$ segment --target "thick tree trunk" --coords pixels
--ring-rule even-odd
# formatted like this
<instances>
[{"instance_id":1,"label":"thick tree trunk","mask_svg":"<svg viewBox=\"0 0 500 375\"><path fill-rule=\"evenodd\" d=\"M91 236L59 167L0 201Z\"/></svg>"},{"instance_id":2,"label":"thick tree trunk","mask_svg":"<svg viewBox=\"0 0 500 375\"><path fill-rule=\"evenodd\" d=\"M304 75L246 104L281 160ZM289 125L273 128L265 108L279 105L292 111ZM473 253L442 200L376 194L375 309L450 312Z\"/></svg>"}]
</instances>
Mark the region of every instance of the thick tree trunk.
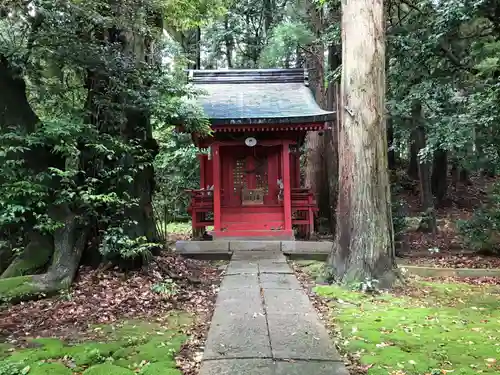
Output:
<instances>
[{"instance_id":1,"label":"thick tree trunk","mask_svg":"<svg viewBox=\"0 0 500 375\"><path fill-rule=\"evenodd\" d=\"M64 223L64 227L56 231L53 238L40 235L31 229L27 239L27 245L24 250L3 273L0 283L0 301L15 301L33 298L35 296L55 292L65 286L69 286L76 272L84 245L85 231L76 226L76 215L67 208L54 208L53 218ZM9 92L8 96L1 101L0 122L2 129L9 127L27 134L35 130L40 121L32 109L27 99L25 83L21 75L10 66L6 58L0 55L0 93ZM41 171L51 166L60 167L65 162L44 148L34 148L18 156L25 159L27 168L35 172ZM38 270L46 265L51 257L52 261L47 273L40 275L21 275L27 272Z\"/></svg>"},{"instance_id":2,"label":"thick tree trunk","mask_svg":"<svg viewBox=\"0 0 500 375\"><path fill-rule=\"evenodd\" d=\"M149 118L146 113L136 112L132 112L128 113L127 132L125 135L125 141L136 139L144 139L142 146L149 155L150 163L138 172L132 183L128 183L125 187L130 196L138 200L139 204L126 210L125 217L131 219L138 224L127 226L126 231L130 238L146 237L149 242L154 242L159 241L153 214L152 199L155 187L154 172L152 162L158 151L158 146L152 135L152 127Z\"/></svg>"},{"instance_id":3,"label":"thick tree trunk","mask_svg":"<svg viewBox=\"0 0 500 375\"><path fill-rule=\"evenodd\" d=\"M59 290L69 288L76 274L85 245L88 231L78 225L76 215L66 207L56 207L54 210L54 218L64 223L63 227L55 231L54 236L54 251L51 264L45 274L39 275L31 275L12 277L0 279L0 301L9 302L17 302L57 293Z\"/></svg>"},{"instance_id":4,"label":"thick tree trunk","mask_svg":"<svg viewBox=\"0 0 500 375\"><path fill-rule=\"evenodd\" d=\"M378 280L380 287L384 288L392 286L398 274L395 259L390 188L387 155L387 138L385 118L385 29L383 4L381 0L364 0L352 1L342 0L342 106L339 142L339 195L337 213L337 232L333 249L328 261L331 275L334 280L343 284L359 283L368 280Z\"/></svg>"},{"instance_id":5,"label":"thick tree trunk","mask_svg":"<svg viewBox=\"0 0 500 375\"><path fill-rule=\"evenodd\" d=\"M432 193L435 197L438 204L443 203L445 199L447 194L448 184L448 156L447 151L442 149L437 149L434 153L432 169L432 174L431 185Z\"/></svg>"}]
</instances>

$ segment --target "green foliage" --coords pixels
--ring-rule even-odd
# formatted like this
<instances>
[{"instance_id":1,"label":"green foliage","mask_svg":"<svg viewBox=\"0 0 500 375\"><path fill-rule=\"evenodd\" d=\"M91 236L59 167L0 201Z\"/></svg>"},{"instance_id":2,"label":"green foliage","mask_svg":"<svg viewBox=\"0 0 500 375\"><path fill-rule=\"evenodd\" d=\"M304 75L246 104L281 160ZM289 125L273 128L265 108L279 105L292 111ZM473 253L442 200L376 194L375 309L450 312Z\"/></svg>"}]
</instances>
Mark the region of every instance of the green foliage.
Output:
<instances>
[{"instance_id":1,"label":"green foliage","mask_svg":"<svg viewBox=\"0 0 500 375\"><path fill-rule=\"evenodd\" d=\"M32 230L52 234L63 225L60 209L72 212L81 226L93 226L102 238L100 252L107 258L149 256L153 230L144 229L139 212L146 209L143 193L152 183L153 164L157 149L152 137L152 125L160 129L182 122L188 131L207 132L208 126L200 109L190 99L197 93L185 83L179 72L180 68L161 63L169 49L157 20L167 10L175 9L176 26L183 27L201 21L204 15L220 11L222 4L218 2L140 1L132 0L118 9L108 2L93 1L70 2L63 7L52 1L39 1L26 8L19 2L8 3L11 17L0 17L0 54L2 74L26 85L27 104L22 90L14 91L23 115L17 119L16 105L9 105L5 116L0 117L0 238L7 239L12 248L22 248L25 243L24 234ZM10 88L4 87L1 92L9 92Z\"/></svg>"},{"instance_id":2,"label":"green foliage","mask_svg":"<svg viewBox=\"0 0 500 375\"><path fill-rule=\"evenodd\" d=\"M476 250L488 251L500 253L499 242L500 239L498 235L500 228L500 184L496 183L491 190L488 197L488 203L484 205L479 209L475 211L472 217L468 220L463 220L458 222L458 227L468 246Z\"/></svg>"},{"instance_id":3,"label":"green foliage","mask_svg":"<svg viewBox=\"0 0 500 375\"><path fill-rule=\"evenodd\" d=\"M0 362L0 375L26 375L30 372L30 367L18 363L14 363L5 361L6 362Z\"/></svg>"},{"instance_id":4,"label":"green foliage","mask_svg":"<svg viewBox=\"0 0 500 375\"><path fill-rule=\"evenodd\" d=\"M199 189L199 161L197 157L198 151L191 141L190 134L183 134L174 132L172 128L167 128L157 133L157 137L160 147L160 151L154 162L157 182L154 200L155 213L158 221L164 224L181 219L185 220L189 219L187 208L189 204L189 196L185 190L190 189Z\"/></svg>"},{"instance_id":5,"label":"green foliage","mask_svg":"<svg viewBox=\"0 0 500 375\"><path fill-rule=\"evenodd\" d=\"M262 52L260 59L260 63L262 67L281 67L290 66L292 58L296 55L298 50L300 51L311 44L315 41L315 37L309 28L305 23L298 21L285 21L274 28L271 38Z\"/></svg>"},{"instance_id":6,"label":"green foliage","mask_svg":"<svg viewBox=\"0 0 500 375\"><path fill-rule=\"evenodd\" d=\"M161 295L168 299L175 295L179 293L179 287L174 281L170 279L166 279L161 283L153 285L151 289L152 289L153 292Z\"/></svg>"},{"instance_id":7,"label":"green foliage","mask_svg":"<svg viewBox=\"0 0 500 375\"><path fill-rule=\"evenodd\" d=\"M203 44L208 53L203 62L204 66L213 68L220 67L243 68L261 68L261 55L271 37L275 27L288 18L288 14L293 14L298 11L304 13L300 6L294 9L295 4L287 0L273 0L271 1L258 1L248 2L228 1L226 5L227 9L212 22L204 25L203 32L204 37ZM283 46L283 51L288 50L286 46Z\"/></svg>"},{"instance_id":8,"label":"green foliage","mask_svg":"<svg viewBox=\"0 0 500 375\"><path fill-rule=\"evenodd\" d=\"M152 257L152 249L159 246L158 244L149 242L145 236L143 236L132 238L126 234L123 228L119 227L112 227L107 229L99 246L100 253L107 259L114 259L118 258L127 259L132 259L140 257L146 260Z\"/></svg>"}]
</instances>

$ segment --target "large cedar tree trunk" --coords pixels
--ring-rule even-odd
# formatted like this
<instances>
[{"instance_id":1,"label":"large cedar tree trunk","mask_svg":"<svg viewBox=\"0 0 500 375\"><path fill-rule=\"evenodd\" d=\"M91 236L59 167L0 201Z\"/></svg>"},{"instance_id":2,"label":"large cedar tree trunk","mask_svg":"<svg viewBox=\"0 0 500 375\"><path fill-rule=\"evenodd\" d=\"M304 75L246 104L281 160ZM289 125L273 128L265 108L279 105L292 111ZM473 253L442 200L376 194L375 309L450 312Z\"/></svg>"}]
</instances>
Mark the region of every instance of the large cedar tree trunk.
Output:
<instances>
[{"instance_id":1,"label":"large cedar tree trunk","mask_svg":"<svg viewBox=\"0 0 500 375\"><path fill-rule=\"evenodd\" d=\"M353 1L343 0L342 5L342 106L339 142L339 195L337 213L337 231L334 245L328 262L333 280L345 285L362 282L367 279L378 280L379 286L383 288L392 286L396 279L397 271L395 260L387 150L387 136L385 118L385 31L383 2L379 0L361 0Z\"/></svg>"}]
</instances>

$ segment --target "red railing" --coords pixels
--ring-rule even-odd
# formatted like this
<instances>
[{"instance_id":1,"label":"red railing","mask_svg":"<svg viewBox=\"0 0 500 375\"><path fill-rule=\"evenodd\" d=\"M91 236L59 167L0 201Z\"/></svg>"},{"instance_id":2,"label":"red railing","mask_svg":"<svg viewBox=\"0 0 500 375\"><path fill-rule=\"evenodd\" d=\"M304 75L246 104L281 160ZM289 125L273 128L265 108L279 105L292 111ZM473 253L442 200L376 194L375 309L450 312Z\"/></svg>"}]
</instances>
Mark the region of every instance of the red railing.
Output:
<instances>
[{"instance_id":1,"label":"red railing","mask_svg":"<svg viewBox=\"0 0 500 375\"><path fill-rule=\"evenodd\" d=\"M191 189L189 190L184 190L191 196L190 206L189 204L188 210L197 209L204 209L213 210L213 191L211 190L198 189L198 190Z\"/></svg>"},{"instance_id":2,"label":"red railing","mask_svg":"<svg viewBox=\"0 0 500 375\"><path fill-rule=\"evenodd\" d=\"M318 210L314 195L310 189L306 188L291 188L292 224L297 225L301 234L306 237L314 232L314 217ZM188 210L191 216L192 220L193 236L200 235L199 231L203 231L205 227L213 225L213 212L214 206L212 190L196 189L198 190L185 190L191 196L191 201Z\"/></svg>"},{"instance_id":3,"label":"red railing","mask_svg":"<svg viewBox=\"0 0 500 375\"><path fill-rule=\"evenodd\" d=\"M214 210L213 194L213 190L197 189L198 190L191 189L186 191L190 196L190 204L188 207L188 211L191 215L193 236L195 238L201 237L206 227L214 225L213 218L213 208Z\"/></svg>"},{"instance_id":4,"label":"red railing","mask_svg":"<svg viewBox=\"0 0 500 375\"><path fill-rule=\"evenodd\" d=\"M292 188L291 191L292 220L292 224L298 226L298 229L301 236L306 237L310 236L314 231L314 217L318 210L318 208L312 191L307 188Z\"/></svg>"}]
</instances>

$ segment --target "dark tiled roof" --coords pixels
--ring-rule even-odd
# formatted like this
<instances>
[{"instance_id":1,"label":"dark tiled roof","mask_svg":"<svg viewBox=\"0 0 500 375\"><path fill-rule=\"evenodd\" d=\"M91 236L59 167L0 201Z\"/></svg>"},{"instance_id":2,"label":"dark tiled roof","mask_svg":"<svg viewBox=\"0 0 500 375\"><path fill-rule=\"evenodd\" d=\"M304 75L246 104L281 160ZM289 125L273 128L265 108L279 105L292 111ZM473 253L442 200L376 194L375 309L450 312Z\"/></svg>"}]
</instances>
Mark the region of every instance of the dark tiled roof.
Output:
<instances>
[{"instance_id":1,"label":"dark tiled roof","mask_svg":"<svg viewBox=\"0 0 500 375\"><path fill-rule=\"evenodd\" d=\"M318 123L333 120L334 112L324 111L319 107L306 83L308 74L302 69L256 69L254 70L195 70L189 71L190 82L205 93L198 99L204 110L206 115L211 121L213 125L248 124L281 124L304 123Z\"/></svg>"}]
</instances>

